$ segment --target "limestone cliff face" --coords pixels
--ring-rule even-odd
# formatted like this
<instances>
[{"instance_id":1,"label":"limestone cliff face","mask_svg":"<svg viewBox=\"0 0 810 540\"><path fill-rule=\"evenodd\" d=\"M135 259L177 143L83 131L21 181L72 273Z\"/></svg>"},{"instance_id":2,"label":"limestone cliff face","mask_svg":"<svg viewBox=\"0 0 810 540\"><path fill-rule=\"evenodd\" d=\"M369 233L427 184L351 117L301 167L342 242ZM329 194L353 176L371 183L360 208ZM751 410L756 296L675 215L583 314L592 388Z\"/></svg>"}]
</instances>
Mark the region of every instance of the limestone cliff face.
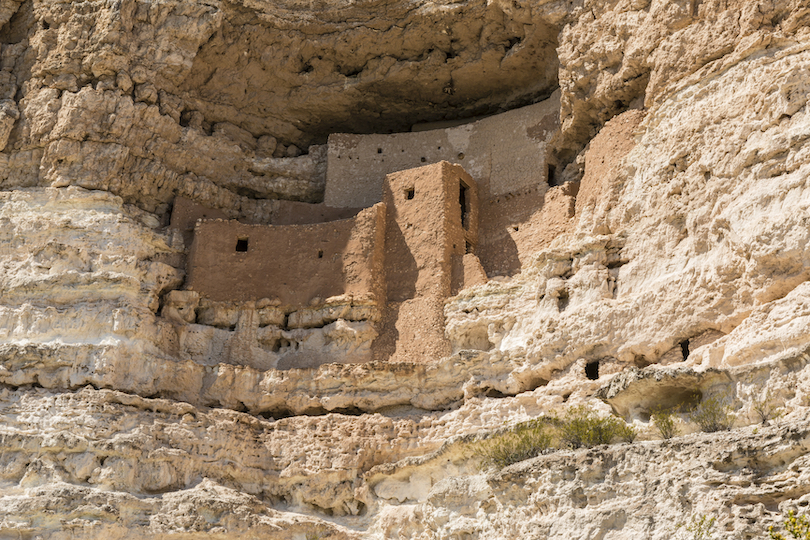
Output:
<instances>
[{"instance_id":1,"label":"limestone cliff face","mask_svg":"<svg viewBox=\"0 0 810 540\"><path fill-rule=\"evenodd\" d=\"M72 2L0 0L0 538L554 538L609 539L690 537L682 525L701 515L716 517L717 538L758 538L790 508L806 508L810 498L810 211L810 2L791 1L659 0L405 3L400 1L332 3L169 1ZM181 301L188 247L181 233L168 227L172 203L179 195L249 223L265 223L280 211L279 199L320 203L326 176L326 137L333 132L401 132L423 122L470 119L545 99L560 89L560 128L547 149L556 177L529 226L539 237L520 271L464 290L444 304L446 333L454 354L423 364L373 362L281 371L238 361L255 348L260 317L285 319L267 306L193 304ZM475 438L578 403L622 418L640 431L636 442L578 450L560 450L496 471L479 471ZM662 442L648 414L694 394L730 396L736 416L735 430L707 435L679 419L682 436ZM368 307L348 301L306 313L313 321L283 339L346 351L370 339ZM781 416L762 426L756 410L765 400ZM598 363L598 378L586 377L586 366Z\"/></svg>"}]
</instances>

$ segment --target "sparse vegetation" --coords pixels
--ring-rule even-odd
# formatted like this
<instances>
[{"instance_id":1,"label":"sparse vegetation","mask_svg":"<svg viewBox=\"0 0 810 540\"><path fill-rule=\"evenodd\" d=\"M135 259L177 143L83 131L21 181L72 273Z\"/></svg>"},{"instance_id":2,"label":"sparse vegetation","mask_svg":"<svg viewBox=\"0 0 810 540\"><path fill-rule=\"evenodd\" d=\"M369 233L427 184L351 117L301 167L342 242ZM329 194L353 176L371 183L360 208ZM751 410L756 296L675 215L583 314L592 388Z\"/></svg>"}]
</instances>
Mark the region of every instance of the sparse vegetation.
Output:
<instances>
[{"instance_id":1,"label":"sparse vegetation","mask_svg":"<svg viewBox=\"0 0 810 540\"><path fill-rule=\"evenodd\" d=\"M620 420L614 417L598 417L595 412L581 405L569 409L563 419L559 423L559 436L562 443L572 448L589 447L605 444L609 444L623 433L623 428L628 427Z\"/></svg>"},{"instance_id":2,"label":"sparse vegetation","mask_svg":"<svg viewBox=\"0 0 810 540\"><path fill-rule=\"evenodd\" d=\"M711 538L713 529L716 519L715 517L710 517L702 514L699 516L693 516L690 524L686 530L692 533L692 540L707 540Z\"/></svg>"},{"instance_id":3,"label":"sparse vegetation","mask_svg":"<svg viewBox=\"0 0 810 540\"><path fill-rule=\"evenodd\" d=\"M577 448L608 444L617 440L633 442L637 435L635 428L614 417L600 417L593 411L583 406L569 408L563 418L553 417L544 417L518 424L510 429L476 445L474 452L481 460L482 468L496 467L501 468L514 463L537 456L549 449L562 447Z\"/></svg>"},{"instance_id":4,"label":"sparse vegetation","mask_svg":"<svg viewBox=\"0 0 810 540\"><path fill-rule=\"evenodd\" d=\"M663 439L667 440L672 438L678 434L679 430L675 421L675 413L673 409L668 409L661 407L653 410L651 416L653 423L660 433Z\"/></svg>"},{"instance_id":5,"label":"sparse vegetation","mask_svg":"<svg viewBox=\"0 0 810 540\"><path fill-rule=\"evenodd\" d=\"M637 430L631 425L625 423L621 423L618 429L617 433L617 437L622 441L630 443L634 442L638 434Z\"/></svg>"},{"instance_id":6,"label":"sparse vegetation","mask_svg":"<svg viewBox=\"0 0 810 540\"><path fill-rule=\"evenodd\" d=\"M514 463L540 455L545 450L552 446L552 436L549 428L541 418L519 424L507 432L479 444L479 454L482 459L482 468L492 467L502 468Z\"/></svg>"},{"instance_id":7,"label":"sparse vegetation","mask_svg":"<svg viewBox=\"0 0 810 540\"><path fill-rule=\"evenodd\" d=\"M797 516L793 510L790 510L783 523L784 529L791 534L792 538L799 540L810 540L810 519L805 515ZM773 540L788 540L782 533L777 532L772 525L769 529L769 537Z\"/></svg>"},{"instance_id":8,"label":"sparse vegetation","mask_svg":"<svg viewBox=\"0 0 810 540\"><path fill-rule=\"evenodd\" d=\"M777 410L777 408L774 404L774 400L771 391L768 391L766 395L761 399L754 399L753 406L754 411L763 425L767 425L771 419L775 419L781 416L782 412Z\"/></svg>"},{"instance_id":9,"label":"sparse vegetation","mask_svg":"<svg viewBox=\"0 0 810 540\"><path fill-rule=\"evenodd\" d=\"M690 420L695 423L705 432L715 432L719 431L730 430L736 418L730 403L731 400L729 394L707 397L699 403L690 411L689 416Z\"/></svg>"}]
</instances>

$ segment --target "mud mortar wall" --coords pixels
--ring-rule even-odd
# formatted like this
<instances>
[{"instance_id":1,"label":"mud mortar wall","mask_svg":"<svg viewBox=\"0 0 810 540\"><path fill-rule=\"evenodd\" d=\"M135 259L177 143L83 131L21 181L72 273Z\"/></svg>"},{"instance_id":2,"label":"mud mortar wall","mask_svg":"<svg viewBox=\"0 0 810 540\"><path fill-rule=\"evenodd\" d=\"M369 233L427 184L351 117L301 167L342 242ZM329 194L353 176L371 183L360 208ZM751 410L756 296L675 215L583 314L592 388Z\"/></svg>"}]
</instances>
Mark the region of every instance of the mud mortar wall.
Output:
<instances>
[{"instance_id":1,"label":"mud mortar wall","mask_svg":"<svg viewBox=\"0 0 810 540\"><path fill-rule=\"evenodd\" d=\"M349 294L371 294L381 299L383 246L378 231L384 230L385 206L380 204L360 212L355 218L320 224L275 226L251 225L225 220L199 221L196 226L188 266L187 288L199 292L203 297L216 301L245 301L265 298L278 299L284 306L307 307L313 299Z\"/></svg>"},{"instance_id":2,"label":"mud mortar wall","mask_svg":"<svg viewBox=\"0 0 810 540\"><path fill-rule=\"evenodd\" d=\"M296 540L687 540L691 521L714 518L713 539L760 540L792 510L807 514L810 507L810 75L810 5L807 0L618 0L294 2L0 0L0 538L29 540L249 539ZM557 180L491 197L483 187L481 219L502 238L479 237L478 250L498 276L447 299L434 295L400 319L444 330L454 353L445 355L440 336L414 324L393 325L391 349L417 361L336 364L368 359L384 314L369 298L346 295L290 311L271 302L211 302L182 289L186 247L164 218L178 195L247 223L279 224L284 199L318 204L323 199L327 161L326 134L402 131L419 122L459 119L502 111L549 96L559 87L560 135L546 144ZM633 426L636 441L586 449L561 449L500 470L480 471L474 456L479 441L545 415L561 416L578 405ZM686 413L675 413L679 435L664 441L649 413L696 395L729 398L735 420L731 430L704 434ZM327 212L308 206L289 210L289 219L325 219ZM463 271L476 269L468 253Z\"/></svg>"},{"instance_id":3,"label":"mud mortar wall","mask_svg":"<svg viewBox=\"0 0 810 540\"><path fill-rule=\"evenodd\" d=\"M329 136L325 204L336 207L369 205L382 199L385 174L413 168L444 160L462 165L477 184L480 195L480 241L476 241L476 251L487 275L511 275L520 268L521 258L526 259L535 250L561 232L558 222L568 220L573 214L573 199L561 209L555 208L541 216L549 183L548 173L555 169L547 160L551 141L559 134L559 93L539 103L452 128L387 135L359 135L337 134ZM552 236L541 231L550 222L554 222ZM522 234L518 230L525 225L529 225Z\"/></svg>"},{"instance_id":4,"label":"mud mortar wall","mask_svg":"<svg viewBox=\"0 0 810 540\"><path fill-rule=\"evenodd\" d=\"M327 160L327 184L324 199L325 204L337 207L368 206L382 200L384 179L386 174L434 163L444 160L462 165L477 183L484 198L515 192L546 183L546 144L558 131L559 92L552 97L542 102L453 128L387 135L364 135L334 134L329 137Z\"/></svg>"},{"instance_id":5,"label":"mud mortar wall","mask_svg":"<svg viewBox=\"0 0 810 540\"><path fill-rule=\"evenodd\" d=\"M432 358L449 354L449 344L444 335L444 300L451 295L453 267L464 254L468 242L472 245L476 238L478 210L478 198L476 184L461 166L440 161L440 163L388 175L385 181L384 199L387 210L385 267L386 272L388 304L380 337L375 346L375 355L378 360L424 362ZM460 197L463 185L465 196L465 210L468 214L464 220Z\"/></svg>"}]
</instances>

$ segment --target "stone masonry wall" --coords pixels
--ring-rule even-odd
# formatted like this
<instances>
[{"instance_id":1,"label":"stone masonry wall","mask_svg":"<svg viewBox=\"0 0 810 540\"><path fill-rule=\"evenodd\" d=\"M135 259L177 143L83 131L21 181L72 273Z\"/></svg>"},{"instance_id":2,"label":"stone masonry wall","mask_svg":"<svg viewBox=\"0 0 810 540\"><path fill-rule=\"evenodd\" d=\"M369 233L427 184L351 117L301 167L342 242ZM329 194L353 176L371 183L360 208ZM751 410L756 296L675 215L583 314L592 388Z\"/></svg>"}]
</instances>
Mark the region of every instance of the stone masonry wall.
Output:
<instances>
[{"instance_id":1,"label":"stone masonry wall","mask_svg":"<svg viewBox=\"0 0 810 540\"><path fill-rule=\"evenodd\" d=\"M320 224L275 226L243 224L235 221L214 220L197 222L194 241L189 258L187 288L197 291L205 298L222 301L244 301L264 298L279 299L283 305L306 307L315 299L353 293L382 295L382 261L383 247L379 232L384 228L384 205L376 205L361 212L355 218Z\"/></svg>"}]
</instances>

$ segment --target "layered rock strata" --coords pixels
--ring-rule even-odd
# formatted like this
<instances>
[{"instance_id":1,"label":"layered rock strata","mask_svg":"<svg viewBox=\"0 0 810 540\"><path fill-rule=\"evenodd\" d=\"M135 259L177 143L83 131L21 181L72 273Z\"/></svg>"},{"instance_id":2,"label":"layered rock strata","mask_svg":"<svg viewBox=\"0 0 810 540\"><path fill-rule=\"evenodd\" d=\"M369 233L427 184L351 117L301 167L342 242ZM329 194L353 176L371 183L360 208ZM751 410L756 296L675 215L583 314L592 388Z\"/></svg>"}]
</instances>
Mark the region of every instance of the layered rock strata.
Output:
<instances>
[{"instance_id":1,"label":"layered rock strata","mask_svg":"<svg viewBox=\"0 0 810 540\"><path fill-rule=\"evenodd\" d=\"M808 85L810 8L805 1L775 2L645 0L506 3L292 5L257 2L58 2L0 0L0 415L0 532L8 537L231 538L668 538L685 534L690 519L711 515L725 538L761 538L788 508L807 508L810 403L808 249ZM560 186L550 188L528 227L542 235L516 274L463 290L443 306L451 355L423 364L377 362L280 371L244 362L223 363L224 350L250 350L260 321L279 317L269 306L206 303L182 294L187 247L182 234L168 228L170 207L179 195L248 222L270 222L284 199L318 203L323 197L326 155L323 144L330 133L403 131L420 122L473 117L544 99L560 87L560 133L548 146ZM578 404L621 416L641 434L635 443L553 452L500 471L479 472L475 441L514 424ZM655 407L676 405L692 395L729 397L737 419L732 431L705 435L679 415L680 437L662 442L648 415ZM192 359L179 353L178 330L193 321L212 329L194 337L202 352ZM331 312L306 316L336 319L313 333L361 316L349 299ZM764 401L780 417L762 426L756 410Z\"/></svg>"}]
</instances>

